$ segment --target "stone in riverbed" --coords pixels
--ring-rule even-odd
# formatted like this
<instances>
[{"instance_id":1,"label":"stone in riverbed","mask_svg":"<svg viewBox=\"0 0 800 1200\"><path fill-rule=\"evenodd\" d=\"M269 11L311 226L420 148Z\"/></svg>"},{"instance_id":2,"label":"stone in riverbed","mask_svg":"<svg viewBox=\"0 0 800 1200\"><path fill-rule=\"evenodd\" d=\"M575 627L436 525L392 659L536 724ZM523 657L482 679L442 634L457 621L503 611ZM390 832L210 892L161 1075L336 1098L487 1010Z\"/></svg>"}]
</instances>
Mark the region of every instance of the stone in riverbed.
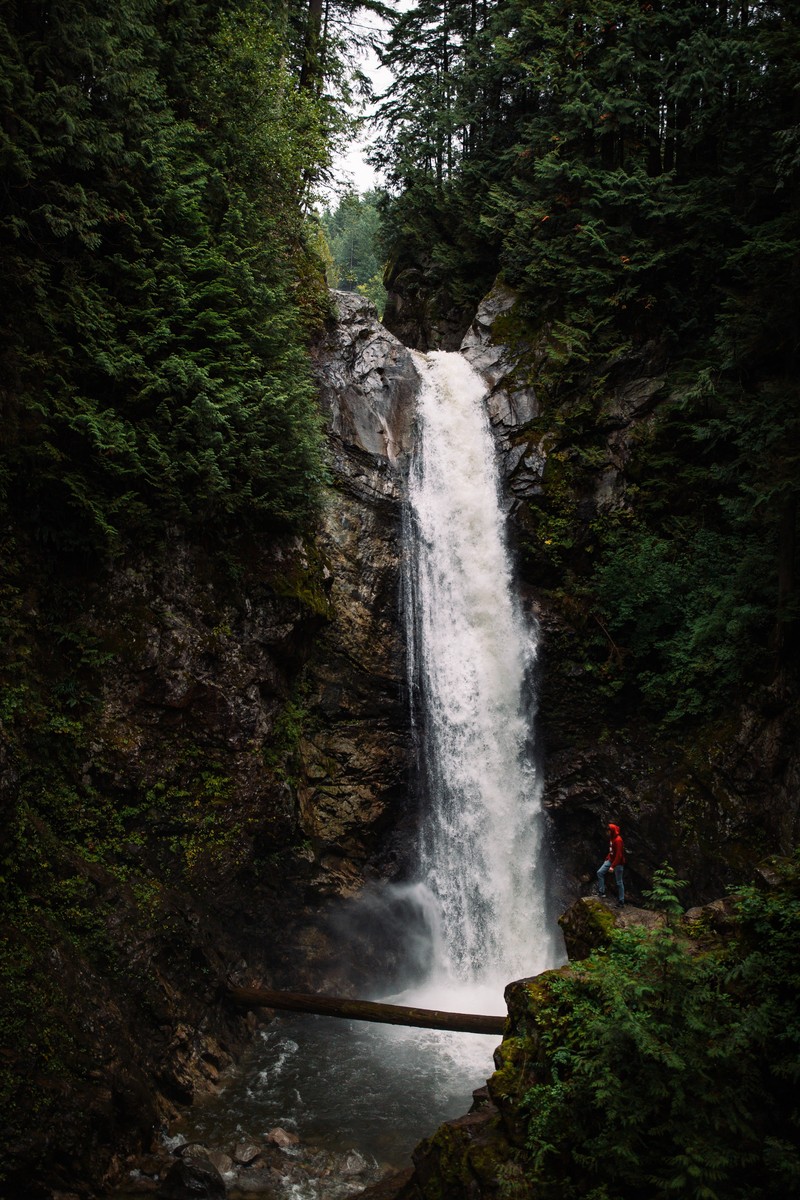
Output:
<instances>
[{"instance_id":1,"label":"stone in riverbed","mask_svg":"<svg viewBox=\"0 0 800 1200\"><path fill-rule=\"evenodd\" d=\"M217 1169L208 1158L191 1156L179 1160L173 1164L157 1193L158 1200L225 1200L227 1193L225 1182Z\"/></svg>"},{"instance_id":2,"label":"stone in riverbed","mask_svg":"<svg viewBox=\"0 0 800 1200\"><path fill-rule=\"evenodd\" d=\"M299 1145L300 1139L297 1134L286 1130L280 1127L276 1127L269 1131L265 1139L270 1143L283 1148L293 1147Z\"/></svg>"},{"instance_id":3,"label":"stone in riverbed","mask_svg":"<svg viewBox=\"0 0 800 1200\"><path fill-rule=\"evenodd\" d=\"M340 1174L344 1177L353 1177L362 1175L368 1170L368 1165L364 1158L356 1151L352 1151L345 1158L340 1167Z\"/></svg>"},{"instance_id":4,"label":"stone in riverbed","mask_svg":"<svg viewBox=\"0 0 800 1200\"><path fill-rule=\"evenodd\" d=\"M410 1184L414 1172L412 1167L397 1171L393 1171L358 1195L360 1200L400 1200L404 1187Z\"/></svg>"},{"instance_id":5,"label":"stone in riverbed","mask_svg":"<svg viewBox=\"0 0 800 1200\"><path fill-rule=\"evenodd\" d=\"M196 1158L205 1159L209 1158L209 1152L206 1146L198 1142L190 1142L180 1145L174 1152L177 1157L184 1158Z\"/></svg>"},{"instance_id":6,"label":"stone in riverbed","mask_svg":"<svg viewBox=\"0 0 800 1200\"><path fill-rule=\"evenodd\" d=\"M241 1194L265 1196L273 1196L284 1192L283 1181L283 1176L273 1168L264 1168L260 1167L239 1175L234 1186L236 1194Z\"/></svg>"},{"instance_id":7,"label":"stone in riverbed","mask_svg":"<svg viewBox=\"0 0 800 1200\"><path fill-rule=\"evenodd\" d=\"M222 1150L214 1150L208 1153L209 1160L213 1164L223 1177L234 1170L233 1158Z\"/></svg>"},{"instance_id":8,"label":"stone in riverbed","mask_svg":"<svg viewBox=\"0 0 800 1200\"><path fill-rule=\"evenodd\" d=\"M253 1162L262 1152L260 1148L252 1143L247 1143L243 1142L236 1145L233 1154L233 1158L236 1163L242 1165L247 1165Z\"/></svg>"}]
</instances>

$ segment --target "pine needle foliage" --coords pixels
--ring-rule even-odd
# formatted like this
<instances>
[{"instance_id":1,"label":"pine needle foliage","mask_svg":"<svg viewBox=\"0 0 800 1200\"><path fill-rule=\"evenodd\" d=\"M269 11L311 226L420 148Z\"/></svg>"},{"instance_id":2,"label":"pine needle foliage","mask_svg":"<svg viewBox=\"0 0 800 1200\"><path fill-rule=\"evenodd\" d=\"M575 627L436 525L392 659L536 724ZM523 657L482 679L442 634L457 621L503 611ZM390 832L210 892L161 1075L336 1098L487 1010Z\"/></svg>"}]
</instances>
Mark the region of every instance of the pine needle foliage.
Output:
<instances>
[{"instance_id":1,"label":"pine needle foliage","mask_svg":"<svg viewBox=\"0 0 800 1200\"><path fill-rule=\"evenodd\" d=\"M326 159L327 146L319 110L292 78L282 11L240 0L219 4L191 0L163 6L151 0L34 1L5 7L0 25L0 157L5 183L0 202L0 273L5 301L0 345L4 434L3 496L10 512L48 546L108 553L137 538L157 536L167 522L209 531L296 524L310 513L322 466L298 282L313 271L303 241L303 175Z\"/></svg>"},{"instance_id":2,"label":"pine needle foliage","mask_svg":"<svg viewBox=\"0 0 800 1200\"><path fill-rule=\"evenodd\" d=\"M481 5L420 0L400 15L383 57L397 75L383 102L386 138L374 154L397 193L387 210L387 230L398 258L451 263L450 290L468 287L472 275L499 269L539 316L587 325L597 347L607 350L668 331L674 339L707 336L724 305L739 291L744 261L790 273L797 218L790 184L797 171L797 15L792 5L768 2L739 6L686 0L668 4L585 0L566 9L558 0L519 0ZM783 313L779 324L797 330L796 317Z\"/></svg>"},{"instance_id":3,"label":"pine needle foliage","mask_svg":"<svg viewBox=\"0 0 800 1200\"><path fill-rule=\"evenodd\" d=\"M744 683L766 684L796 674L800 637L797 545L800 345L800 26L797 5L771 0L747 4L586 0L566 7L558 0L506 0L481 6L420 0L399 17L385 57L399 75L385 98L386 138L376 157L386 164L392 189L384 208L390 280L422 279L433 315L467 313L498 275L519 294L513 320L496 336L521 342L525 381L536 389L548 457L541 495L520 506L520 523L530 531L531 563L536 580L574 576L592 621L612 639L613 655L605 664L606 638L586 644L585 659L610 694L669 723L715 714L739 697ZM638 421L624 469L625 490L588 529L582 499L596 489L596 468L614 461L607 403L619 379L638 370L664 376L651 419Z\"/></svg>"}]
</instances>

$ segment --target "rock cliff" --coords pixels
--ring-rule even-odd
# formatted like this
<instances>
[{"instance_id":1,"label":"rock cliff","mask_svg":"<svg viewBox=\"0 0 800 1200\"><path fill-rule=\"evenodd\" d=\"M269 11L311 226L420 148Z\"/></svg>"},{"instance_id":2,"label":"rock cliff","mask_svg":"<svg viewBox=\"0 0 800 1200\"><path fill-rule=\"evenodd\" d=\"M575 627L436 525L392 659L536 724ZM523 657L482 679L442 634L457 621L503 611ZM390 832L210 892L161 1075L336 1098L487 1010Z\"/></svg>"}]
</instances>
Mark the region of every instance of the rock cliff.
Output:
<instances>
[{"instance_id":1,"label":"rock cliff","mask_svg":"<svg viewBox=\"0 0 800 1200\"><path fill-rule=\"evenodd\" d=\"M402 482L412 438L414 403L419 380L411 353L379 324L373 304L354 293L338 292L333 294L340 318L316 351L317 372L329 434L333 479L316 544L329 577L329 612L304 676L308 717L299 742L298 798L301 824L315 854L320 894L329 898L356 895L366 882L394 875L399 852L395 831L404 822L410 752L409 714L405 690L405 654L399 620L401 583L400 541ZM331 965L343 957L340 946L330 943Z\"/></svg>"},{"instance_id":2,"label":"rock cliff","mask_svg":"<svg viewBox=\"0 0 800 1200\"><path fill-rule=\"evenodd\" d=\"M2 1087L10 1105L4 1131L1 1191L36 1196L100 1185L120 1171L125 1150L142 1147L179 1107L210 1086L251 1034L253 1024L226 1006L219 987L228 978L302 989L348 988L348 971L327 928L334 905L395 869L392 831L401 824L409 750L402 644L399 635L398 483L408 449L417 376L410 353L377 324L373 308L356 296L337 296L338 316L314 350L330 447L330 480L319 530L304 538L264 537L214 552L174 532L159 552L149 551L90 577L76 571L64 585L73 637L92 648L84 671L87 696L77 689L73 721L60 727L59 757L48 765L54 800L51 824L31 828L28 843L42 859L31 863L31 921L18 940L4 977L14 993L14 1042L4 1050ZM22 814L25 810L21 749L6 744L3 756L4 798ZM42 621L28 653L48 687L59 670L59 650ZM96 831L83 846L72 834L84 823ZM28 578L29 605L37 606L37 581Z\"/></svg>"},{"instance_id":3,"label":"rock cliff","mask_svg":"<svg viewBox=\"0 0 800 1200\"><path fill-rule=\"evenodd\" d=\"M690 883L690 902L706 902L748 873L753 860L768 852L787 852L800 834L800 764L797 703L782 682L742 698L723 721L698 722L694 737L673 737L601 690L585 650L588 615L580 600L581 580L597 521L635 509L637 490L631 469L636 448L650 428L666 392L663 348L652 344L609 365L602 383L586 379L586 388L602 389L593 402L591 451L582 450L574 432L586 420L579 393L563 401L548 374L548 330L535 334L516 316L514 291L498 284L481 303L461 349L487 380L489 412L501 461L511 542L516 548L522 595L542 627L538 717L546 780L545 805L551 817L563 907L592 886L595 862L602 858L607 819L622 823L630 852L628 873L634 897L648 884L654 870L667 858ZM608 654L620 653L608 638Z\"/></svg>"}]
</instances>

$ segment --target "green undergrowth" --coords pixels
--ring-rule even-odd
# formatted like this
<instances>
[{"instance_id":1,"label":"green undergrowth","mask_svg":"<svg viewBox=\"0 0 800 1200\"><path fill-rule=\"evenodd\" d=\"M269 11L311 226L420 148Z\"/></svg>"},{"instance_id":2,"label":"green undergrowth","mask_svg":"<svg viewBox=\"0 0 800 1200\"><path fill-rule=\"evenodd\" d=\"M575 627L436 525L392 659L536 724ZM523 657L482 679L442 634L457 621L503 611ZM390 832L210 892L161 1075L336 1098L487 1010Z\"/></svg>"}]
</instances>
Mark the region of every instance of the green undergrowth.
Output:
<instances>
[{"instance_id":1,"label":"green undergrowth","mask_svg":"<svg viewBox=\"0 0 800 1200\"><path fill-rule=\"evenodd\" d=\"M796 668L797 601L791 556L792 500L782 482L783 466L770 478L748 452L764 414L737 425L737 413L758 401L720 379L713 394L685 383L686 362L672 372L648 416L626 427L624 465L613 445L615 426L602 416L613 394L605 381L597 394L588 380L582 389L568 388L555 408L545 400L523 435L546 455L540 493L523 503L517 515L519 560L524 575L541 590L563 626L552 635L554 670L586 678L600 703L611 712L638 711L664 729L718 718L742 691L760 688ZM791 389L772 413L776 431L788 419ZM614 488L605 494L605 478Z\"/></svg>"},{"instance_id":2,"label":"green undergrowth","mask_svg":"<svg viewBox=\"0 0 800 1200\"><path fill-rule=\"evenodd\" d=\"M531 1010L534 1034L525 1051L534 1061L533 1079L518 1108L524 1122L524 1150L519 1157L529 1187L544 1200L633 1200L646 1195L654 1200L677 1196L703 1200L771 1199L796 1193L800 1179L798 1084L800 1080L797 946L800 939L800 856L777 864L778 886L769 893L748 885L735 892L735 934L723 943L710 941L702 952L680 923L678 893L681 883L667 867L656 873L650 901L666 910L666 923L652 931L636 926L616 931L607 946L570 968L544 977ZM513 1081L501 1082L504 1093L513 1092Z\"/></svg>"}]
</instances>

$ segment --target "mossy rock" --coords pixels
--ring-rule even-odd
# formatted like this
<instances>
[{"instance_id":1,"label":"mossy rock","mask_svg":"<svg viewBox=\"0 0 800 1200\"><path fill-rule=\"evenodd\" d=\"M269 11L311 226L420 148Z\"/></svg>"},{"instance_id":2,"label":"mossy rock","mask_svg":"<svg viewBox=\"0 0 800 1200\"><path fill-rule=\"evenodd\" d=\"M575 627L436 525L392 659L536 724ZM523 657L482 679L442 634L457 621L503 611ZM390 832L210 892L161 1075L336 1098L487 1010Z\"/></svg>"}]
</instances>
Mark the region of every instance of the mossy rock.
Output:
<instances>
[{"instance_id":1,"label":"mossy rock","mask_svg":"<svg viewBox=\"0 0 800 1200\"><path fill-rule=\"evenodd\" d=\"M570 907L559 919L559 925L563 931L568 956L571 961L578 961L587 957L593 951L609 943L616 926L614 915L600 900L589 898L582 898Z\"/></svg>"},{"instance_id":2,"label":"mossy rock","mask_svg":"<svg viewBox=\"0 0 800 1200\"><path fill-rule=\"evenodd\" d=\"M534 1082L534 1069L539 1055L537 1039L529 1037L506 1037L494 1053L496 1068L488 1083L489 1093L493 1102L505 1112L510 1103L518 1102Z\"/></svg>"},{"instance_id":3,"label":"mossy rock","mask_svg":"<svg viewBox=\"0 0 800 1200\"><path fill-rule=\"evenodd\" d=\"M502 1164L508 1159L511 1150L504 1136L494 1109L488 1107L443 1124L431 1138L423 1142L414 1153L415 1171L412 1190L401 1194L412 1194L427 1200L460 1200L469 1195L489 1195L494 1191Z\"/></svg>"},{"instance_id":4,"label":"mossy rock","mask_svg":"<svg viewBox=\"0 0 800 1200\"><path fill-rule=\"evenodd\" d=\"M513 982L505 989L505 996L511 1029L521 1036L535 1037L537 1026L536 1017L537 1011L542 1005L550 1000L550 988L553 980L570 973L569 965L545 972L536 976Z\"/></svg>"}]
</instances>

